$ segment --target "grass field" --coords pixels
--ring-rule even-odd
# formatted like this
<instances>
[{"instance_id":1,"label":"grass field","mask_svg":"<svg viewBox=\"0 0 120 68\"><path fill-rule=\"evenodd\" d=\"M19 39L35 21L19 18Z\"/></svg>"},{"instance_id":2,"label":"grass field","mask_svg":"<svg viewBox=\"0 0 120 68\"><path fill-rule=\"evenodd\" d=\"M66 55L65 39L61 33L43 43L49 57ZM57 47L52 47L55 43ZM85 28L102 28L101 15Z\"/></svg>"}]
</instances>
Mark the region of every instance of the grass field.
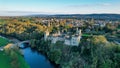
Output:
<instances>
[{"instance_id":1,"label":"grass field","mask_svg":"<svg viewBox=\"0 0 120 68\"><path fill-rule=\"evenodd\" d=\"M12 68L10 62L10 57L7 56L4 52L0 52L0 68Z\"/></svg>"},{"instance_id":2,"label":"grass field","mask_svg":"<svg viewBox=\"0 0 120 68\"><path fill-rule=\"evenodd\" d=\"M0 68L12 68L11 61L13 58L14 57L11 58L10 56L6 55L7 54L3 51L1 52L0 50ZM26 63L24 59L19 53L15 52L13 52L17 54L15 55L18 59L18 62L17 63L21 65L19 65L20 67L18 68L30 68L28 64Z\"/></svg>"},{"instance_id":3,"label":"grass field","mask_svg":"<svg viewBox=\"0 0 120 68\"><path fill-rule=\"evenodd\" d=\"M89 34L82 34L82 36L88 37L92 35Z\"/></svg>"},{"instance_id":4,"label":"grass field","mask_svg":"<svg viewBox=\"0 0 120 68\"><path fill-rule=\"evenodd\" d=\"M0 20L0 24L5 24L6 23L5 20L1 19Z\"/></svg>"},{"instance_id":5,"label":"grass field","mask_svg":"<svg viewBox=\"0 0 120 68\"><path fill-rule=\"evenodd\" d=\"M4 46L8 44L9 42L10 41L4 38L0 37L0 46Z\"/></svg>"},{"instance_id":6,"label":"grass field","mask_svg":"<svg viewBox=\"0 0 120 68\"><path fill-rule=\"evenodd\" d=\"M26 63L24 59L21 55L21 54L14 51L14 53L17 55L11 58L10 55L7 55L6 52L2 51L0 51L0 68L12 68L11 62L14 57L17 57L18 58L18 62L16 63L18 63L20 67L18 68L30 68L28 64ZM4 38L0 37L0 46L6 46L9 42L10 41Z\"/></svg>"},{"instance_id":7,"label":"grass field","mask_svg":"<svg viewBox=\"0 0 120 68\"><path fill-rule=\"evenodd\" d=\"M0 51L0 68L12 68L10 62L10 57L6 55L4 51ZM0 46L4 46L8 44L9 41L7 39L0 37Z\"/></svg>"},{"instance_id":8,"label":"grass field","mask_svg":"<svg viewBox=\"0 0 120 68\"><path fill-rule=\"evenodd\" d=\"M30 68L28 64L27 64L22 56L18 53L17 55L19 63L20 63L20 68Z\"/></svg>"},{"instance_id":9,"label":"grass field","mask_svg":"<svg viewBox=\"0 0 120 68\"><path fill-rule=\"evenodd\" d=\"M19 58L18 59L18 62L14 65L19 64L19 68L30 68L28 64L26 63L24 59L19 53L15 52L13 53L17 54L13 57L11 59L10 55L7 55L4 51L0 51L0 68L13 68L11 64L11 61L14 61L12 59L15 57Z\"/></svg>"}]
</instances>

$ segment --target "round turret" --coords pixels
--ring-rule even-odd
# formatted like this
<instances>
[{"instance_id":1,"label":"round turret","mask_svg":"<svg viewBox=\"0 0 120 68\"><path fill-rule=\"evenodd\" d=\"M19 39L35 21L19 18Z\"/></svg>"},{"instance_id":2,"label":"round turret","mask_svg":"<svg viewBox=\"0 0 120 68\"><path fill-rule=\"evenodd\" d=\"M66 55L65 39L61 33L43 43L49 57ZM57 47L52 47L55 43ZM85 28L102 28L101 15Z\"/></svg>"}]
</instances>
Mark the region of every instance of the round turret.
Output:
<instances>
[{"instance_id":1,"label":"round turret","mask_svg":"<svg viewBox=\"0 0 120 68\"><path fill-rule=\"evenodd\" d=\"M79 33L80 36L82 33L80 28Z\"/></svg>"},{"instance_id":2,"label":"round turret","mask_svg":"<svg viewBox=\"0 0 120 68\"><path fill-rule=\"evenodd\" d=\"M45 31L44 36L44 40L46 41L49 35L49 31L47 31L49 30Z\"/></svg>"}]
</instances>

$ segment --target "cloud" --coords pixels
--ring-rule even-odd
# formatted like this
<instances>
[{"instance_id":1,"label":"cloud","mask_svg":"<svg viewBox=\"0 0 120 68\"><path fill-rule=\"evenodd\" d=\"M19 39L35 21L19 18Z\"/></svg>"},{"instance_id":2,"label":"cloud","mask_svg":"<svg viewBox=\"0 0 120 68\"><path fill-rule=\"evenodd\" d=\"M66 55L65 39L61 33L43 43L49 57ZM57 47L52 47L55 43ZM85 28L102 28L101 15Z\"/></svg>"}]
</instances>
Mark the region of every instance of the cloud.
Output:
<instances>
[{"instance_id":1,"label":"cloud","mask_svg":"<svg viewBox=\"0 0 120 68\"><path fill-rule=\"evenodd\" d=\"M89 7L93 7L97 6L98 7L111 6L111 4L109 3L100 3L96 4L88 4L76 5L70 5L66 7L73 8L78 8Z\"/></svg>"},{"instance_id":2,"label":"cloud","mask_svg":"<svg viewBox=\"0 0 120 68\"><path fill-rule=\"evenodd\" d=\"M111 4L109 3L102 3L101 6L111 6Z\"/></svg>"},{"instance_id":3,"label":"cloud","mask_svg":"<svg viewBox=\"0 0 120 68\"><path fill-rule=\"evenodd\" d=\"M0 12L7 13L39 13L41 12L37 12L29 11L0 11Z\"/></svg>"},{"instance_id":4,"label":"cloud","mask_svg":"<svg viewBox=\"0 0 120 68\"><path fill-rule=\"evenodd\" d=\"M19 16L24 15L37 14L42 14L46 12L39 12L27 11L0 11L0 16Z\"/></svg>"},{"instance_id":5,"label":"cloud","mask_svg":"<svg viewBox=\"0 0 120 68\"><path fill-rule=\"evenodd\" d=\"M32 15L37 14L49 14L49 15L53 14L57 14L59 12L46 12L34 11L11 11L3 10L5 11L1 10L0 11L0 16L19 16L26 15L30 15L34 14Z\"/></svg>"}]
</instances>

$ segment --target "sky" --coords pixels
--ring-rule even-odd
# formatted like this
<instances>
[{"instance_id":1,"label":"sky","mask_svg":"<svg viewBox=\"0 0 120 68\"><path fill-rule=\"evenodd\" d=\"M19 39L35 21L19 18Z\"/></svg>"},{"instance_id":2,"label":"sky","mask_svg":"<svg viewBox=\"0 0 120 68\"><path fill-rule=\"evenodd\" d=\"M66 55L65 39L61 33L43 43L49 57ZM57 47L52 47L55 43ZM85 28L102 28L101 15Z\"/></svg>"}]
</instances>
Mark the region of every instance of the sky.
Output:
<instances>
[{"instance_id":1,"label":"sky","mask_svg":"<svg viewBox=\"0 0 120 68\"><path fill-rule=\"evenodd\" d=\"M95 14L107 13L120 14L120 0L0 0L0 16L11 16L24 15L39 14L90 14L97 13Z\"/></svg>"}]
</instances>

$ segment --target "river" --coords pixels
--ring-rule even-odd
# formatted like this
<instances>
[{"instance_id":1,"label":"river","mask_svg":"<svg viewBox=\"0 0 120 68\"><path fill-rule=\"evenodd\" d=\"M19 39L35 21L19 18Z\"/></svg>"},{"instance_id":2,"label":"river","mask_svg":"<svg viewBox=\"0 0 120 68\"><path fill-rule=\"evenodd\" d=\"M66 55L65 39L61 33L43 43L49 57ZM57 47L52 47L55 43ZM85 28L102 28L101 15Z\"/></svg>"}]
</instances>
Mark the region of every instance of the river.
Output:
<instances>
[{"instance_id":1,"label":"river","mask_svg":"<svg viewBox=\"0 0 120 68\"><path fill-rule=\"evenodd\" d=\"M22 50L24 57L25 61L30 65L30 68L54 68L54 67L46 57L40 53L31 49L29 46L28 48L22 49Z\"/></svg>"}]
</instances>

